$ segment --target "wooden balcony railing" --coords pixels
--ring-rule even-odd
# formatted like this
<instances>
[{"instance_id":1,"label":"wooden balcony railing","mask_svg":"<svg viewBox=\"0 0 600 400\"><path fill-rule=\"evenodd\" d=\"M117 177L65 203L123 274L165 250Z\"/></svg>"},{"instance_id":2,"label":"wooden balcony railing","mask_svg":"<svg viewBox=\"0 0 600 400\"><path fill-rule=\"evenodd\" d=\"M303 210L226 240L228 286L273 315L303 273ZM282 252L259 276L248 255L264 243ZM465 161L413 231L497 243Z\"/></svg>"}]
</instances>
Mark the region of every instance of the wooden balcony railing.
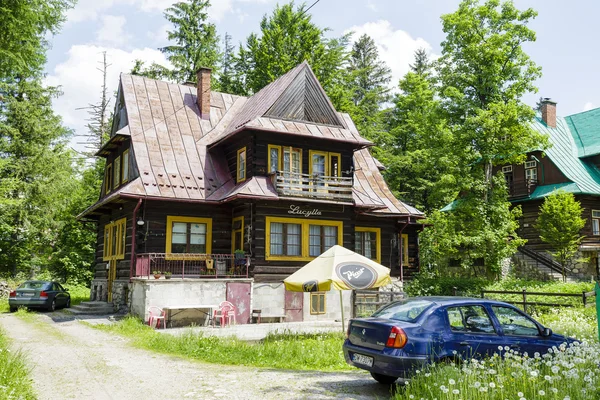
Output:
<instances>
[{"instance_id":1,"label":"wooden balcony railing","mask_svg":"<svg viewBox=\"0 0 600 400\"><path fill-rule=\"evenodd\" d=\"M353 198L352 194L353 178L349 177L337 177L301 174L289 173L278 171L274 176L274 184L279 195L285 196L311 198L337 201L352 202Z\"/></svg>"},{"instance_id":2,"label":"wooden balcony railing","mask_svg":"<svg viewBox=\"0 0 600 400\"><path fill-rule=\"evenodd\" d=\"M154 271L158 271L166 277L167 275L171 278L224 278L228 277L239 278L247 278L250 262L249 256L240 256L232 254L203 254L181 253L147 253L145 254L138 254L136 258L135 277L151 277L154 273Z\"/></svg>"},{"instance_id":3,"label":"wooden balcony railing","mask_svg":"<svg viewBox=\"0 0 600 400\"><path fill-rule=\"evenodd\" d=\"M537 180L530 180L526 179L524 180L515 180L511 182L508 186L508 193L509 199L524 198L529 197L533 192L537 186Z\"/></svg>"}]
</instances>

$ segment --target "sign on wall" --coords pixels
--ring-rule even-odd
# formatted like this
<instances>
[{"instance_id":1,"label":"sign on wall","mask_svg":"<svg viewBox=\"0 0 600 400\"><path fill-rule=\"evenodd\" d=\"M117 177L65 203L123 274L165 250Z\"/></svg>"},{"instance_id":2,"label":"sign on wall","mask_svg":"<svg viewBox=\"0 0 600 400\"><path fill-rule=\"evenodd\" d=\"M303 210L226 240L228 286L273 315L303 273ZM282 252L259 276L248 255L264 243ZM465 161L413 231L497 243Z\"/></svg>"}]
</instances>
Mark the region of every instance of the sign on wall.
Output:
<instances>
[{"instance_id":1,"label":"sign on wall","mask_svg":"<svg viewBox=\"0 0 600 400\"><path fill-rule=\"evenodd\" d=\"M288 214L293 215L300 215L306 217L317 216L321 216L322 212L318 209L314 208L315 209L304 209L299 206L294 205L290 205L290 209L288 210Z\"/></svg>"}]
</instances>

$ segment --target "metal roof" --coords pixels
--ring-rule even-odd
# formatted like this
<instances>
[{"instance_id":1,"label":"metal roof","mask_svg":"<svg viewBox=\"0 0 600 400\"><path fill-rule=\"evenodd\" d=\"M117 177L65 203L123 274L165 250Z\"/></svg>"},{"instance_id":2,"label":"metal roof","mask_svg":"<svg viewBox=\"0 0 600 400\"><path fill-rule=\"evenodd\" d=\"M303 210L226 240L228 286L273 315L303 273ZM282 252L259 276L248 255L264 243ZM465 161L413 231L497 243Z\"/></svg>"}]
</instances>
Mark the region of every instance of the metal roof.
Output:
<instances>
[{"instance_id":1,"label":"metal roof","mask_svg":"<svg viewBox=\"0 0 600 400\"><path fill-rule=\"evenodd\" d=\"M565 117L566 122L575 140L575 144L577 147L579 157L585 157L600 154L600 108L595 109L575 114Z\"/></svg>"}]
</instances>

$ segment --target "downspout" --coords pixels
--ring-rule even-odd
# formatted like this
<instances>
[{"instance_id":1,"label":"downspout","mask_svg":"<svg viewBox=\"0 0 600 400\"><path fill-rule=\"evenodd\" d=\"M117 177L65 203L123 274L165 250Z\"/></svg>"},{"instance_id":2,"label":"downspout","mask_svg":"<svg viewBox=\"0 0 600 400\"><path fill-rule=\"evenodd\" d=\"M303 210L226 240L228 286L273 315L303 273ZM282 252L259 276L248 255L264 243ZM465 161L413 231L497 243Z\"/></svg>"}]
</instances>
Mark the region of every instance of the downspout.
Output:
<instances>
[{"instance_id":1,"label":"downspout","mask_svg":"<svg viewBox=\"0 0 600 400\"><path fill-rule=\"evenodd\" d=\"M136 222L137 217L137 213L142 203L142 198L139 198L138 202L132 213L132 230L131 249L130 272L130 283L133 277L133 272L135 257L135 246L136 236L137 220Z\"/></svg>"},{"instance_id":2,"label":"downspout","mask_svg":"<svg viewBox=\"0 0 600 400\"><path fill-rule=\"evenodd\" d=\"M400 264L401 280L402 284L404 283L403 274L403 254L404 250L403 248L402 233L405 228L409 225L410 221L410 217L408 217L408 222L405 223L402 228L398 233L400 246L399 245L400 250L399 254Z\"/></svg>"}]
</instances>

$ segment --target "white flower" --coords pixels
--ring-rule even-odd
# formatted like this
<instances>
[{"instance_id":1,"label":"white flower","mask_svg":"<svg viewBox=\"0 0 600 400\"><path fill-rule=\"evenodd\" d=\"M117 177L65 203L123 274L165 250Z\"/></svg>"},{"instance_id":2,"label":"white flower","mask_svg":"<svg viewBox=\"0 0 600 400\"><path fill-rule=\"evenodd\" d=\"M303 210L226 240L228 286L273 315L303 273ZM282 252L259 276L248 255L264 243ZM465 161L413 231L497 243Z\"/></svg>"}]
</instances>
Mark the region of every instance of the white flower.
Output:
<instances>
[{"instance_id":1,"label":"white flower","mask_svg":"<svg viewBox=\"0 0 600 400\"><path fill-rule=\"evenodd\" d=\"M479 388L480 392L487 392L488 388L484 386L483 386Z\"/></svg>"},{"instance_id":2,"label":"white flower","mask_svg":"<svg viewBox=\"0 0 600 400\"><path fill-rule=\"evenodd\" d=\"M449 379L449 384L451 385L455 385L455 383L456 383L454 379Z\"/></svg>"},{"instance_id":3,"label":"white flower","mask_svg":"<svg viewBox=\"0 0 600 400\"><path fill-rule=\"evenodd\" d=\"M494 387L495 389L496 385L494 382L490 382L489 385L489 387L493 389Z\"/></svg>"},{"instance_id":4,"label":"white flower","mask_svg":"<svg viewBox=\"0 0 600 400\"><path fill-rule=\"evenodd\" d=\"M524 396L523 392L518 392L517 396L521 398L522 397Z\"/></svg>"},{"instance_id":5,"label":"white flower","mask_svg":"<svg viewBox=\"0 0 600 400\"><path fill-rule=\"evenodd\" d=\"M479 388L481 385L482 384L478 381L476 381L473 386L476 388Z\"/></svg>"},{"instance_id":6,"label":"white flower","mask_svg":"<svg viewBox=\"0 0 600 400\"><path fill-rule=\"evenodd\" d=\"M531 370L530 375L535 378L536 376L537 378L539 374L538 371L532 371Z\"/></svg>"},{"instance_id":7,"label":"white flower","mask_svg":"<svg viewBox=\"0 0 600 400\"><path fill-rule=\"evenodd\" d=\"M455 389L451 392L455 395L457 395L461 392L457 389Z\"/></svg>"},{"instance_id":8,"label":"white flower","mask_svg":"<svg viewBox=\"0 0 600 400\"><path fill-rule=\"evenodd\" d=\"M545 391L543 390L539 390L538 393L540 396L544 396L545 395Z\"/></svg>"},{"instance_id":9,"label":"white flower","mask_svg":"<svg viewBox=\"0 0 600 400\"><path fill-rule=\"evenodd\" d=\"M558 389L553 387L553 388L550 389L555 395L558 391Z\"/></svg>"}]
</instances>

